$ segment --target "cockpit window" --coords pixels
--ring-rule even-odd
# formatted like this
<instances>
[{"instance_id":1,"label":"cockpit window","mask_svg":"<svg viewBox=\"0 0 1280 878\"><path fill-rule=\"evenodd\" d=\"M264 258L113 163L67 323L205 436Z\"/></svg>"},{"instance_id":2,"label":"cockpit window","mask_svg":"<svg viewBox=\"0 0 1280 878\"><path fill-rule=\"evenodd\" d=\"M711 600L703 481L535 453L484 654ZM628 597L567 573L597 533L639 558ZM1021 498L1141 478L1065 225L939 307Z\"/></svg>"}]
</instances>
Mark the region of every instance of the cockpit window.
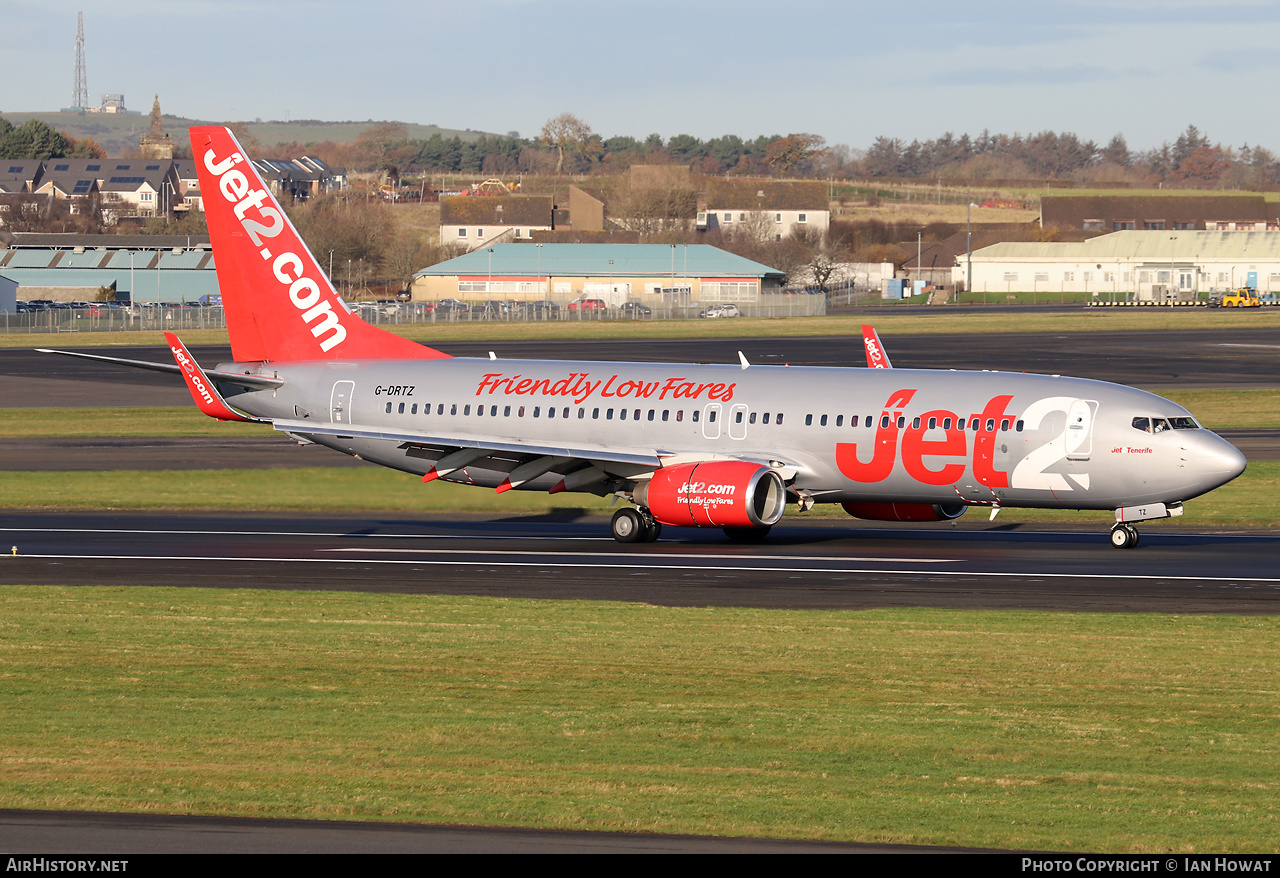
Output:
<instances>
[{"instance_id":1,"label":"cockpit window","mask_svg":"<svg viewBox=\"0 0 1280 878\"><path fill-rule=\"evenodd\" d=\"M1135 417L1132 421L1132 427L1135 429L1146 432L1151 432L1150 419L1145 417Z\"/></svg>"},{"instance_id":2,"label":"cockpit window","mask_svg":"<svg viewBox=\"0 0 1280 878\"><path fill-rule=\"evenodd\" d=\"M1200 425L1191 417L1177 417L1170 420L1174 429L1181 430L1185 430L1200 429Z\"/></svg>"},{"instance_id":3,"label":"cockpit window","mask_svg":"<svg viewBox=\"0 0 1280 878\"><path fill-rule=\"evenodd\" d=\"M1152 419L1152 432L1159 433L1169 430L1170 428L1168 421L1162 418Z\"/></svg>"}]
</instances>

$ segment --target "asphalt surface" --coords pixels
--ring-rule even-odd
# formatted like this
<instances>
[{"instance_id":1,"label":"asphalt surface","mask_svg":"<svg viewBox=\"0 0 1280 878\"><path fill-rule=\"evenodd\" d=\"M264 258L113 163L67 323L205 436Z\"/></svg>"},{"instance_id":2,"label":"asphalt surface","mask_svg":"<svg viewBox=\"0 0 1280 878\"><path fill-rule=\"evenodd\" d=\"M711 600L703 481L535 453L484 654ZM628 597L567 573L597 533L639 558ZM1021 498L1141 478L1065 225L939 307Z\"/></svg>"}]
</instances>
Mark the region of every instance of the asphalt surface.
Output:
<instances>
[{"instance_id":1,"label":"asphalt surface","mask_svg":"<svg viewBox=\"0 0 1280 878\"><path fill-rule=\"evenodd\" d=\"M761 545L733 545L717 530L667 528L656 543L624 545L614 541L603 518L536 516L500 520L402 519L101 514L0 514L0 582L31 584L169 586L471 595L513 598L612 600L675 606L735 606L816 610L921 607L1119 612L1272 614L1280 611L1280 536L1269 534L1200 534L1158 525L1143 527L1141 547L1125 552L1110 547L1105 515L1093 530L993 524L979 510L952 524L880 526L854 520L809 520L790 515Z\"/></svg>"}]
</instances>

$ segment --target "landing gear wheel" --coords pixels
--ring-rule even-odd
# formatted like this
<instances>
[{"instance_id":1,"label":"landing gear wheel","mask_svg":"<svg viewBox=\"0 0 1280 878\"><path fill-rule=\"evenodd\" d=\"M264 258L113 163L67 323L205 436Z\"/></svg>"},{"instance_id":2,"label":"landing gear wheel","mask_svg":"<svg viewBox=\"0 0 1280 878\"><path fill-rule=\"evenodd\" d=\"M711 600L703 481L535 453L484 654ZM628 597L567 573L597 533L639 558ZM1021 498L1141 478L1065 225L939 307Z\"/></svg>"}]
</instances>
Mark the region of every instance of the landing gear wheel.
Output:
<instances>
[{"instance_id":1,"label":"landing gear wheel","mask_svg":"<svg viewBox=\"0 0 1280 878\"><path fill-rule=\"evenodd\" d=\"M724 528L723 531L731 542L742 544L754 544L763 543L770 531L770 527L756 528L748 527L746 528Z\"/></svg>"},{"instance_id":2,"label":"landing gear wheel","mask_svg":"<svg viewBox=\"0 0 1280 878\"><path fill-rule=\"evenodd\" d=\"M634 543L643 540L648 530L643 516L636 509L624 508L618 510L611 519L611 531L615 540L622 543Z\"/></svg>"},{"instance_id":3,"label":"landing gear wheel","mask_svg":"<svg viewBox=\"0 0 1280 878\"><path fill-rule=\"evenodd\" d=\"M650 518L646 520L645 533L642 542L652 542L658 539L662 530L662 524Z\"/></svg>"},{"instance_id":4,"label":"landing gear wheel","mask_svg":"<svg viewBox=\"0 0 1280 878\"><path fill-rule=\"evenodd\" d=\"M1129 549L1135 547L1139 541L1139 535L1135 528L1129 525L1115 525L1111 531L1111 542L1114 547L1120 549Z\"/></svg>"}]
</instances>

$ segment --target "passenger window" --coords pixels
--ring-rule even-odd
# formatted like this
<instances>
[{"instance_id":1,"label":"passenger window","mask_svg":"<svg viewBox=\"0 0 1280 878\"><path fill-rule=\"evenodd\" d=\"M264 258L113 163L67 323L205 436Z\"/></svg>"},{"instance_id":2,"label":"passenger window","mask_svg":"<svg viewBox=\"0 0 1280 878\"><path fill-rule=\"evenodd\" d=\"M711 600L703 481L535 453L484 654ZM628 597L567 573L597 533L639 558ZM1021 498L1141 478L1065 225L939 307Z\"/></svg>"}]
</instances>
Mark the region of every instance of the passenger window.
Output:
<instances>
[{"instance_id":1,"label":"passenger window","mask_svg":"<svg viewBox=\"0 0 1280 878\"><path fill-rule=\"evenodd\" d=\"M988 419L986 422L986 432L994 432L994 419Z\"/></svg>"},{"instance_id":2,"label":"passenger window","mask_svg":"<svg viewBox=\"0 0 1280 878\"><path fill-rule=\"evenodd\" d=\"M717 414L717 410L713 409L709 413L709 422L715 422Z\"/></svg>"},{"instance_id":3,"label":"passenger window","mask_svg":"<svg viewBox=\"0 0 1280 878\"><path fill-rule=\"evenodd\" d=\"M437 415L442 415L443 413L444 408L443 404L439 404L437 411Z\"/></svg>"},{"instance_id":4,"label":"passenger window","mask_svg":"<svg viewBox=\"0 0 1280 878\"><path fill-rule=\"evenodd\" d=\"M882 417L881 422L881 428L888 428L890 424L890 419L887 415Z\"/></svg>"},{"instance_id":5,"label":"passenger window","mask_svg":"<svg viewBox=\"0 0 1280 878\"><path fill-rule=\"evenodd\" d=\"M648 420L652 422L655 418L655 410L648 410Z\"/></svg>"},{"instance_id":6,"label":"passenger window","mask_svg":"<svg viewBox=\"0 0 1280 878\"><path fill-rule=\"evenodd\" d=\"M641 409L635 409L633 415L633 420L641 420ZM649 418L652 419L652 412Z\"/></svg>"},{"instance_id":7,"label":"passenger window","mask_svg":"<svg viewBox=\"0 0 1280 878\"><path fill-rule=\"evenodd\" d=\"M662 422L667 422L669 419L669 410L663 410L661 418Z\"/></svg>"},{"instance_id":8,"label":"passenger window","mask_svg":"<svg viewBox=\"0 0 1280 878\"><path fill-rule=\"evenodd\" d=\"M741 424L743 421L743 412L739 411L735 413L735 423Z\"/></svg>"},{"instance_id":9,"label":"passenger window","mask_svg":"<svg viewBox=\"0 0 1280 878\"><path fill-rule=\"evenodd\" d=\"M913 429L919 429L921 425L921 420L918 416L913 419L912 426Z\"/></svg>"},{"instance_id":10,"label":"passenger window","mask_svg":"<svg viewBox=\"0 0 1280 878\"><path fill-rule=\"evenodd\" d=\"M764 413L763 418L763 424L768 425L770 422L770 413Z\"/></svg>"},{"instance_id":11,"label":"passenger window","mask_svg":"<svg viewBox=\"0 0 1280 878\"><path fill-rule=\"evenodd\" d=\"M418 408L418 404L414 402L411 406L410 414L416 415Z\"/></svg>"},{"instance_id":12,"label":"passenger window","mask_svg":"<svg viewBox=\"0 0 1280 878\"><path fill-rule=\"evenodd\" d=\"M606 420L613 420L614 411L613 407L606 410Z\"/></svg>"},{"instance_id":13,"label":"passenger window","mask_svg":"<svg viewBox=\"0 0 1280 878\"><path fill-rule=\"evenodd\" d=\"M578 419L585 419L585 408L579 408L578 413Z\"/></svg>"},{"instance_id":14,"label":"passenger window","mask_svg":"<svg viewBox=\"0 0 1280 878\"><path fill-rule=\"evenodd\" d=\"M456 415L457 413L457 404L453 404L451 405L450 414L452 415Z\"/></svg>"},{"instance_id":15,"label":"passenger window","mask_svg":"<svg viewBox=\"0 0 1280 878\"><path fill-rule=\"evenodd\" d=\"M464 408L463 412L464 416L469 416L470 414L471 407L468 403Z\"/></svg>"},{"instance_id":16,"label":"passenger window","mask_svg":"<svg viewBox=\"0 0 1280 878\"><path fill-rule=\"evenodd\" d=\"M783 413L778 413L775 420L775 425L782 425L784 416Z\"/></svg>"},{"instance_id":17,"label":"passenger window","mask_svg":"<svg viewBox=\"0 0 1280 878\"><path fill-rule=\"evenodd\" d=\"M564 407L562 413L562 417L566 419L570 417L570 407Z\"/></svg>"},{"instance_id":18,"label":"passenger window","mask_svg":"<svg viewBox=\"0 0 1280 878\"><path fill-rule=\"evenodd\" d=\"M905 417L900 415L897 419L897 426L900 430L905 426Z\"/></svg>"},{"instance_id":19,"label":"passenger window","mask_svg":"<svg viewBox=\"0 0 1280 878\"><path fill-rule=\"evenodd\" d=\"M683 410L677 410L676 413L676 418L675 418L677 422L681 422L683 419Z\"/></svg>"},{"instance_id":20,"label":"passenger window","mask_svg":"<svg viewBox=\"0 0 1280 878\"><path fill-rule=\"evenodd\" d=\"M477 405L477 416L483 416L485 413L485 405Z\"/></svg>"},{"instance_id":21,"label":"passenger window","mask_svg":"<svg viewBox=\"0 0 1280 878\"><path fill-rule=\"evenodd\" d=\"M696 409L692 413L692 421L696 423L700 421L700 411Z\"/></svg>"},{"instance_id":22,"label":"passenger window","mask_svg":"<svg viewBox=\"0 0 1280 878\"><path fill-rule=\"evenodd\" d=\"M540 406L535 406L532 413L533 418L538 418L540 415Z\"/></svg>"},{"instance_id":23,"label":"passenger window","mask_svg":"<svg viewBox=\"0 0 1280 878\"><path fill-rule=\"evenodd\" d=\"M1010 425L1010 421L1007 419L1003 419L1001 422L1001 428L1000 428L1002 432L1008 432Z\"/></svg>"},{"instance_id":24,"label":"passenger window","mask_svg":"<svg viewBox=\"0 0 1280 878\"><path fill-rule=\"evenodd\" d=\"M937 427L937 421L936 417L930 417L928 424L928 429L932 430Z\"/></svg>"},{"instance_id":25,"label":"passenger window","mask_svg":"<svg viewBox=\"0 0 1280 878\"><path fill-rule=\"evenodd\" d=\"M554 418L556 415L556 411L554 407L548 407L548 418Z\"/></svg>"},{"instance_id":26,"label":"passenger window","mask_svg":"<svg viewBox=\"0 0 1280 878\"><path fill-rule=\"evenodd\" d=\"M391 413L392 411L392 404L393 403L390 402L386 403L385 413Z\"/></svg>"},{"instance_id":27,"label":"passenger window","mask_svg":"<svg viewBox=\"0 0 1280 878\"><path fill-rule=\"evenodd\" d=\"M511 413L511 406L504 406L504 417L510 417Z\"/></svg>"},{"instance_id":28,"label":"passenger window","mask_svg":"<svg viewBox=\"0 0 1280 878\"><path fill-rule=\"evenodd\" d=\"M828 420L828 416L825 414L820 417L820 425L826 427Z\"/></svg>"},{"instance_id":29,"label":"passenger window","mask_svg":"<svg viewBox=\"0 0 1280 878\"><path fill-rule=\"evenodd\" d=\"M497 417L497 405L492 405L490 411L490 416Z\"/></svg>"},{"instance_id":30,"label":"passenger window","mask_svg":"<svg viewBox=\"0 0 1280 878\"><path fill-rule=\"evenodd\" d=\"M592 419L599 419L600 409L597 407L593 408Z\"/></svg>"},{"instance_id":31,"label":"passenger window","mask_svg":"<svg viewBox=\"0 0 1280 878\"><path fill-rule=\"evenodd\" d=\"M517 416L521 418L525 416L525 406L520 406L517 411Z\"/></svg>"},{"instance_id":32,"label":"passenger window","mask_svg":"<svg viewBox=\"0 0 1280 878\"><path fill-rule=\"evenodd\" d=\"M757 413L753 411L749 416L749 424L756 424Z\"/></svg>"},{"instance_id":33,"label":"passenger window","mask_svg":"<svg viewBox=\"0 0 1280 878\"><path fill-rule=\"evenodd\" d=\"M945 418L943 422L943 429L949 431L951 430L953 422L951 418Z\"/></svg>"},{"instance_id":34,"label":"passenger window","mask_svg":"<svg viewBox=\"0 0 1280 878\"><path fill-rule=\"evenodd\" d=\"M806 414L805 421L805 426L811 426L813 421L813 414Z\"/></svg>"},{"instance_id":35,"label":"passenger window","mask_svg":"<svg viewBox=\"0 0 1280 878\"><path fill-rule=\"evenodd\" d=\"M1024 428L1024 421L1020 419L1016 422L1015 428L1017 432L1023 432Z\"/></svg>"}]
</instances>

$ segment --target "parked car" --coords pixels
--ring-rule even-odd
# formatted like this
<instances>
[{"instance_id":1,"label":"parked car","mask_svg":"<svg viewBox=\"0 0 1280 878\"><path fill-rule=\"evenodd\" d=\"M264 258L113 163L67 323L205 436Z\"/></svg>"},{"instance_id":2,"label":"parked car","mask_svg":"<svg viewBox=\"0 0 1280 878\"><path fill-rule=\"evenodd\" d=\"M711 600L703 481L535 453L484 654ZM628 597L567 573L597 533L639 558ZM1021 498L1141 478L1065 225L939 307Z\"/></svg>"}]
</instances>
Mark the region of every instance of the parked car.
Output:
<instances>
[{"instance_id":1,"label":"parked car","mask_svg":"<svg viewBox=\"0 0 1280 878\"><path fill-rule=\"evenodd\" d=\"M712 306L701 312L699 316L707 318L736 317L740 316L740 312L736 304L723 304Z\"/></svg>"},{"instance_id":2,"label":"parked car","mask_svg":"<svg viewBox=\"0 0 1280 878\"><path fill-rule=\"evenodd\" d=\"M571 311L606 311L608 306L603 299L597 298L584 298L570 302L567 308Z\"/></svg>"},{"instance_id":3,"label":"parked car","mask_svg":"<svg viewBox=\"0 0 1280 878\"><path fill-rule=\"evenodd\" d=\"M527 314L536 318L549 319L558 319L562 310L560 304L547 300L526 303L525 309Z\"/></svg>"},{"instance_id":4,"label":"parked car","mask_svg":"<svg viewBox=\"0 0 1280 878\"><path fill-rule=\"evenodd\" d=\"M635 301L629 301L622 304L621 309L623 316L636 318L652 316L652 308Z\"/></svg>"}]
</instances>

